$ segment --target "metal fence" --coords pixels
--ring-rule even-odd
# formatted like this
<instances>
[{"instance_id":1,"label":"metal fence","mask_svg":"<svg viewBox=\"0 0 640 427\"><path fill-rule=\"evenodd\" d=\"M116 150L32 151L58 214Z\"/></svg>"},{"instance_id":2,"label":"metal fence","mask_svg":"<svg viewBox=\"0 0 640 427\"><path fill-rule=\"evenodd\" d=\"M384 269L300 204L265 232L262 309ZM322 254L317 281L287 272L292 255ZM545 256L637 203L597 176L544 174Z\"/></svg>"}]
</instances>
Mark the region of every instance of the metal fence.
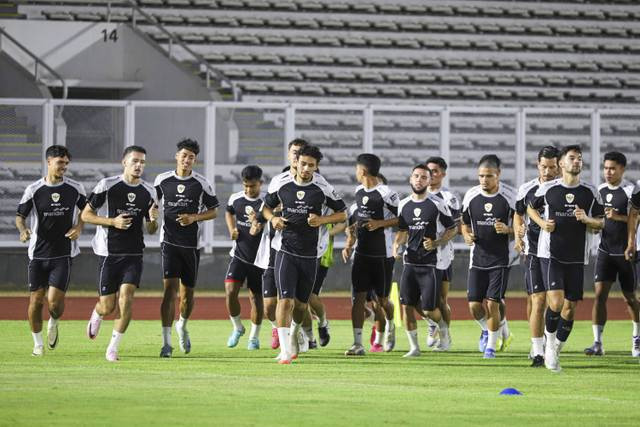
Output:
<instances>
[{"instance_id":1,"label":"metal fence","mask_svg":"<svg viewBox=\"0 0 640 427\"><path fill-rule=\"evenodd\" d=\"M516 186L535 175L536 152L544 145L581 144L585 150L585 167L583 178L596 185L601 181L601 152L615 148L629 155L629 179L640 172L640 109L536 108L460 107L410 105L354 104L149 101L66 100L52 99L0 99L0 247L20 247L13 223L17 204L24 188L44 172L43 151L54 143L68 145L74 157L70 167L70 175L83 183L89 193L100 178L121 172L120 154L125 146L143 145L148 151L146 180L153 182L156 174L174 168L175 143L182 137L194 137L204 146L196 169L213 183L222 205L230 194L241 190L240 170L247 164L260 164L265 171L267 179L278 173L286 161L286 144L295 137L304 137L320 146L326 158L319 164L323 174L350 200L355 185L354 174L355 155L361 152L378 153L383 160L383 171L400 195L408 193L407 179L411 165L432 155L440 155L449 161L448 184L460 193L477 183L475 163L483 153L496 153L504 160L502 179ZM203 241L205 249L231 247L222 215L220 219L206 223ZM81 246L88 246L93 233L89 227L81 239ZM157 238L148 235L147 246L158 247ZM467 248L458 242L457 249Z\"/></svg>"}]
</instances>

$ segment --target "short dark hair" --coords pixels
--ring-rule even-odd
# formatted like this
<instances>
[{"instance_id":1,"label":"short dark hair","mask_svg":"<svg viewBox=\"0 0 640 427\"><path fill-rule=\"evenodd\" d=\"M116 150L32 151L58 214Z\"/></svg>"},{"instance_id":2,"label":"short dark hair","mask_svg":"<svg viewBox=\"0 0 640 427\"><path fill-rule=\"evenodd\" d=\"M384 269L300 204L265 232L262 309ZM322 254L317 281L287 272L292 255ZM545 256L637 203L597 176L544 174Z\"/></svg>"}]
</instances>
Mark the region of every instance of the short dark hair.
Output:
<instances>
[{"instance_id":1,"label":"short dark hair","mask_svg":"<svg viewBox=\"0 0 640 427\"><path fill-rule=\"evenodd\" d=\"M430 177L432 174L432 173L425 163L419 163L412 168L412 172L416 170L417 169L421 169L426 170Z\"/></svg>"},{"instance_id":2,"label":"short dark hair","mask_svg":"<svg viewBox=\"0 0 640 427\"><path fill-rule=\"evenodd\" d=\"M298 151L297 156L298 159L302 156L307 156L315 158L318 163L322 160L323 156L320 150L317 146L308 144L309 145L305 145Z\"/></svg>"},{"instance_id":3,"label":"short dark hair","mask_svg":"<svg viewBox=\"0 0 640 427\"><path fill-rule=\"evenodd\" d=\"M255 165L248 165L242 169L241 174L242 179L247 181L260 180L262 179L263 171L259 166Z\"/></svg>"},{"instance_id":4,"label":"short dark hair","mask_svg":"<svg viewBox=\"0 0 640 427\"><path fill-rule=\"evenodd\" d=\"M381 164L381 161L379 157L373 154L369 153L363 153L357 156L356 163L362 166L366 170L368 175L373 176L373 177L378 176Z\"/></svg>"},{"instance_id":5,"label":"short dark hair","mask_svg":"<svg viewBox=\"0 0 640 427\"><path fill-rule=\"evenodd\" d=\"M288 149L289 149L293 146L298 146L302 147L308 145L309 145L308 141L304 139L300 138L295 138L288 143Z\"/></svg>"},{"instance_id":6,"label":"short dark hair","mask_svg":"<svg viewBox=\"0 0 640 427\"><path fill-rule=\"evenodd\" d=\"M539 163L542 158L550 159L556 158L556 161L559 157L559 152L557 148L553 146L544 146L546 147L541 148L538 154L537 159Z\"/></svg>"},{"instance_id":7,"label":"short dark hair","mask_svg":"<svg viewBox=\"0 0 640 427\"><path fill-rule=\"evenodd\" d=\"M177 148L177 152L183 149L185 149L193 153L197 156L200 152L200 148L198 142L195 140L187 138L185 138L181 140L176 144Z\"/></svg>"},{"instance_id":8,"label":"short dark hair","mask_svg":"<svg viewBox=\"0 0 640 427\"><path fill-rule=\"evenodd\" d=\"M447 163L442 157L436 156L431 156L426 160L424 164L427 165L431 163L437 164L442 170L446 171L448 167Z\"/></svg>"},{"instance_id":9,"label":"short dark hair","mask_svg":"<svg viewBox=\"0 0 640 427\"><path fill-rule=\"evenodd\" d=\"M122 158L124 159L129 153L134 152L138 152L146 155L146 149L140 146L133 145L125 148L123 152Z\"/></svg>"},{"instance_id":10,"label":"short dark hair","mask_svg":"<svg viewBox=\"0 0 640 427\"><path fill-rule=\"evenodd\" d=\"M500 170L501 165L501 161L499 157L497 155L493 154L487 154L483 156L482 156L478 164L478 167L483 167L492 168Z\"/></svg>"},{"instance_id":11,"label":"short dark hair","mask_svg":"<svg viewBox=\"0 0 640 427\"><path fill-rule=\"evenodd\" d=\"M562 158L563 157L570 151L575 151L581 154L582 154L582 150L581 146L576 144L577 145L569 145L564 147L560 150L558 158Z\"/></svg>"},{"instance_id":12,"label":"short dark hair","mask_svg":"<svg viewBox=\"0 0 640 427\"><path fill-rule=\"evenodd\" d=\"M45 158L66 157L71 161L72 157L67 147L60 145L52 145L46 149L45 156Z\"/></svg>"},{"instance_id":13,"label":"short dark hair","mask_svg":"<svg viewBox=\"0 0 640 427\"><path fill-rule=\"evenodd\" d=\"M387 179L382 173L378 173L377 176L382 182L385 185L389 184Z\"/></svg>"},{"instance_id":14,"label":"short dark hair","mask_svg":"<svg viewBox=\"0 0 640 427\"><path fill-rule=\"evenodd\" d=\"M626 157L623 153L615 151L609 151L611 152L607 152L604 156L604 161L613 161L617 163L623 167L626 167L627 162L627 158Z\"/></svg>"}]
</instances>

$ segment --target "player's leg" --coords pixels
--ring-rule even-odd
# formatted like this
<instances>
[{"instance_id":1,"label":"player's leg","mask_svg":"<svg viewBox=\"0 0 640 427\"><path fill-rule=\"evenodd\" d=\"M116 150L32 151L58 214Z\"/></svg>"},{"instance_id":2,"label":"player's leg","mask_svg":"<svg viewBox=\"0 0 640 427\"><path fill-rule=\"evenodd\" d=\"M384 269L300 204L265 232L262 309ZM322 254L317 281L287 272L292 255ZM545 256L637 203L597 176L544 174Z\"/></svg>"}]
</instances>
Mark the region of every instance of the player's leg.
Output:
<instances>
[{"instance_id":1,"label":"player's leg","mask_svg":"<svg viewBox=\"0 0 640 427\"><path fill-rule=\"evenodd\" d=\"M278 332L280 347L280 354L276 359L282 364L287 364L291 363L291 351L289 339L290 333L290 328L295 301L294 300L297 282L299 273L294 261L293 257L278 250L274 265L275 280L278 292L278 299L276 309L276 321Z\"/></svg>"},{"instance_id":2,"label":"player's leg","mask_svg":"<svg viewBox=\"0 0 640 427\"><path fill-rule=\"evenodd\" d=\"M262 290L262 270L253 266L248 266L249 272L247 276L247 286L249 290L249 296L251 308L251 328L248 341L248 350L255 350L260 348L259 339L259 334L264 314L264 303L261 290Z\"/></svg>"},{"instance_id":3,"label":"player's leg","mask_svg":"<svg viewBox=\"0 0 640 427\"><path fill-rule=\"evenodd\" d=\"M321 291L328 272L328 268L319 264L317 273L313 287L312 293L309 300L309 305L311 313L317 317L318 321L318 331L321 347L327 346L330 340L329 325L325 307L320 296ZM310 348L317 348L317 344L313 335L312 325L308 325L312 329L304 329L309 343Z\"/></svg>"},{"instance_id":4,"label":"player's leg","mask_svg":"<svg viewBox=\"0 0 640 427\"><path fill-rule=\"evenodd\" d=\"M445 351L449 350L450 344L448 325L444 322L441 311L439 307L441 300L441 288L443 273L444 271L429 267L419 267L416 276L419 284L420 294L421 308L425 316L433 321L438 326L439 346L434 348L434 351Z\"/></svg>"},{"instance_id":5,"label":"player's leg","mask_svg":"<svg viewBox=\"0 0 640 427\"><path fill-rule=\"evenodd\" d=\"M30 282L30 293L28 311L28 319L34 343L32 354L35 356L42 356L44 351L44 346L42 334L42 312L45 294L45 287L35 288L34 289L33 282Z\"/></svg>"},{"instance_id":6,"label":"player's leg","mask_svg":"<svg viewBox=\"0 0 640 427\"><path fill-rule=\"evenodd\" d=\"M271 348L276 350L280 346L277 329L276 318L277 296L277 288L275 283L274 268L270 267L263 272L262 280L264 309L265 315L271 324L272 330Z\"/></svg>"},{"instance_id":7,"label":"player's leg","mask_svg":"<svg viewBox=\"0 0 640 427\"><path fill-rule=\"evenodd\" d=\"M247 276L247 270L245 264L233 256L229 263L224 282L226 301L226 306L229 314L229 318L232 324L232 331L227 342L227 346L231 348L237 345L241 336L245 334L245 328L241 321L241 308L239 300L239 292L241 287Z\"/></svg>"},{"instance_id":8,"label":"player's leg","mask_svg":"<svg viewBox=\"0 0 640 427\"><path fill-rule=\"evenodd\" d=\"M290 327L290 334L291 352L292 358L297 358L298 353L308 349L306 340L302 332L301 327L304 321L305 317L309 315L309 311L308 302L313 290L313 286L316 281L319 259L296 258L295 262L298 272L298 278L295 289L295 295L291 326Z\"/></svg>"},{"instance_id":9,"label":"player's leg","mask_svg":"<svg viewBox=\"0 0 640 427\"><path fill-rule=\"evenodd\" d=\"M484 358L494 358L497 347L497 341L503 330L506 326L506 322L504 322L504 312L500 309L505 307L504 298L509 271L505 268L495 268L497 269L488 270L487 275L488 285L485 297L487 301L487 318L488 336L487 345L484 354ZM505 338L503 334L503 342L505 342Z\"/></svg>"},{"instance_id":10,"label":"player's leg","mask_svg":"<svg viewBox=\"0 0 640 427\"><path fill-rule=\"evenodd\" d=\"M421 355L418 337L417 322L415 316L416 308L419 304L420 290L416 275L415 267L410 265L404 265L401 277L400 286L400 300L404 321L405 329L410 346L409 351L402 356L405 357L417 357Z\"/></svg>"},{"instance_id":11,"label":"player's leg","mask_svg":"<svg viewBox=\"0 0 640 427\"><path fill-rule=\"evenodd\" d=\"M631 353L633 357L640 357L640 303L636 295L636 272L635 267L632 263L624 261L621 256L618 261L619 269L619 279L621 288L632 323L632 340Z\"/></svg>"},{"instance_id":12,"label":"player's leg","mask_svg":"<svg viewBox=\"0 0 640 427\"><path fill-rule=\"evenodd\" d=\"M103 257L98 256L98 283L99 299L93 310L87 325L87 336L91 339L95 339L98 335L103 317L114 312L116 305L116 296L121 282L123 265L123 257L115 257L111 256Z\"/></svg>"},{"instance_id":13,"label":"player's leg","mask_svg":"<svg viewBox=\"0 0 640 427\"><path fill-rule=\"evenodd\" d=\"M177 296L180 283L179 277L163 278L163 294L160 308L162 331L163 345L161 350L160 357L171 357L173 348L171 345L171 331L175 315L175 303Z\"/></svg>"},{"instance_id":14,"label":"player's leg","mask_svg":"<svg viewBox=\"0 0 640 427\"><path fill-rule=\"evenodd\" d=\"M468 289L467 296L469 308L471 315L481 328L481 332L478 344L478 350L484 354L487 345L488 335L487 312L483 303L488 286L488 275L486 271L473 268L469 269L468 284Z\"/></svg>"},{"instance_id":15,"label":"player's leg","mask_svg":"<svg viewBox=\"0 0 640 427\"><path fill-rule=\"evenodd\" d=\"M180 349L187 355L191 350L191 346L190 337L187 328L187 323L193 310L194 304L194 291L196 284L199 269L200 249L181 249L182 256L181 259L182 264L181 269L179 292L179 298L180 304L179 309L180 313L179 318L175 325L176 331L178 335Z\"/></svg>"},{"instance_id":16,"label":"player's leg","mask_svg":"<svg viewBox=\"0 0 640 427\"><path fill-rule=\"evenodd\" d=\"M584 353L590 356L600 356L604 354L604 351L602 343L602 337L607 318L607 309L606 305L612 285L612 281L599 281L594 284L595 295L592 310L592 327L594 340L592 346L585 348ZM597 273L595 277L599 277Z\"/></svg>"},{"instance_id":17,"label":"player's leg","mask_svg":"<svg viewBox=\"0 0 640 427\"><path fill-rule=\"evenodd\" d=\"M65 257L51 260L52 267L49 274L49 287L47 294L49 317L47 332L48 344L48 348L52 350L56 348L59 339L58 330L58 322L64 312L65 304L65 295L69 285L71 270L71 257Z\"/></svg>"},{"instance_id":18,"label":"player's leg","mask_svg":"<svg viewBox=\"0 0 640 427\"><path fill-rule=\"evenodd\" d=\"M384 351L389 352L393 350L395 346L396 338L394 318L395 308L393 303L390 298L395 260L393 257L389 257L382 260L384 271L384 279L382 292L378 297L378 302L384 313Z\"/></svg>"},{"instance_id":19,"label":"player's leg","mask_svg":"<svg viewBox=\"0 0 640 427\"><path fill-rule=\"evenodd\" d=\"M504 268L502 272L502 281L500 295L501 295L499 303L500 321L500 328L498 338L498 351L505 351L513 340L513 334L511 333L507 319L507 308L505 296L507 289L510 268Z\"/></svg>"},{"instance_id":20,"label":"player's leg","mask_svg":"<svg viewBox=\"0 0 640 427\"><path fill-rule=\"evenodd\" d=\"M352 289L352 299L351 316L353 336L354 337L352 346L344 352L346 356L360 356L365 354L365 350L362 341L365 307L367 294L371 286L371 279L368 268L367 258L361 256L356 253L354 257L351 273Z\"/></svg>"},{"instance_id":21,"label":"player's leg","mask_svg":"<svg viewBox=\"0 0 640 427\"><path fill-rule=\"evenodd\" d=\"M120 318L115 321L111 339L106 351L106 359L113 362L119 360L118 353L121 340L129 325L132 318L132 308L135 291L138 285L137 283L123 283L120 287L118 299L118 305L120 312Z\"/></svg>"}]
</instances>

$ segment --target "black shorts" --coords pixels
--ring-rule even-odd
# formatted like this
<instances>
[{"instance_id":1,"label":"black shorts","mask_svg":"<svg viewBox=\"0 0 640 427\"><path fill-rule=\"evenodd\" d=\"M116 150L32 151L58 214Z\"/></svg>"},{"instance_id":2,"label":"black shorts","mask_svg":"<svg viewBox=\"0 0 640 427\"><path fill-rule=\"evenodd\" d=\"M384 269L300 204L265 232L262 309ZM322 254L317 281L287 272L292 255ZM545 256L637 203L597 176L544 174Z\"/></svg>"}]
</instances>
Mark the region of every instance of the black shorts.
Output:
<instances>
[{"instance_id":1,"label":"black shorts","mask_svg":"<svg viewBox=\"0 0 640 427\"><path fill-rule=\"evenodd\" d=\"M246 263L235 257L232 257L229 263L224 282L227 283L239 283L241 287L246 280L248 290L249 288L254 295L262 295L262 280L263 270L252 264Z\"/></svg>"},{"instance_id":2,"label":"black shorts","mask_svg":"<svg viewBox=\"0 0 640 427\"><path fill-rule=\"evenodd\" d=\"M48 285L54 287L64 292L68 289L70 278L72 260L71 257L60 257L62 258L44 259L33 259L29 261L28 268L28 275L29 291L34 292L40 289L47 289Z\"/></svg>"},{"instance_id":3,"label":"black shorts","mask_svg":"<svg viewBox=\"0 0 640 427\"><path fill-rule=\"evenodd\" d=\"M353 289L355 293L366 292L373 290L379 298L385 298L389 296L391 285L393 267L393 263L389 261L389 258L371 257L360 255L356 253L354 257L351 276Z\"/></svg>"},{"instance_id":4,"label":"black shorts","mask_svg":"<svg viewBox=\"0 0 640 427\"><path fill-rule=\"evenodd\" d=\"M636 286L636 273L634 263L626 260L624 256L614 256L598 251L596 261L594 282L612 282L619 281L622 291L627 293L631 293L635 292Z\"/></svg>"},{"instance_id":5,"label":"black shorts","mask_svg":"<svg viewBox=\"0 0 640 427\"><path fill-rule=\"evenodd\" d=\"M322 289L323 284L328 272L329 268L321 265L319 261L318 263L317 272L315 280L313 286L312 293L318 296Z\"/></svg>"},{"instance_id":6,"label":"black shorts","mask_svg":"<svg viewBox=\"0 0 640 427\"><path fill-rule=\"evenodd\" d=\"M564 290L564 298L570 301L581 301L583 297L584 264L563 264L553 259L545 258L540 258L540 262L542 271L544 284L547 291Z\"/></svg>"},{"instance_id":7,"label":"black shorts","mask_svg":"<svg viewBox=\"0 0 640 427\"><path fill-rule=\"evenodd\" d=\"M273 298L277 297L277 287L275 282L274 267L269 267L263 272L262 279L262 289L264 298Z\"/></svg>"},{"instance_id":8,"label":"black shorts","mask_svg":"<svg viewBox=\"0 0 640 427\"><path fill-rule=\"evenodd\" d=\"M498 302L504 297L507 288L509 271L509 267L500 267L486 270L473 267L469 271L468 281L467 298L469 302L481 302L486 299Z\"/></svg>"},{"instance_id":9,"label":"black shorts","mask_svg":"<svg viewBox=\"0 0 640 427\"><path fill-rule=\"evenodd\" d=\"M110 255L106 257L99 256L98 271L98 289L101 296L113 294L118 292L121 284L132 284L138 287L140 282L143 269L143 259L142 255L123 256Z\"/></svg>"},{"instance_id":10,"label":"black shorts","mask_svg":"<svg viewBox=\"0 0 640 427\"><path fill-rule=\"evenodd\" d=\"M163 277L165 279L179 278L183 285L190 288L194 288L196 284L198 272L200 256L200 250L195 248L186 248L173 245L163 242L161 246Z\"/></svg>"},{"instance_id":11,"label":"black shorts","mask_svg":"<svg viewBox=\"0 0 640 427\"><path fill-rule=\"evenodd\" d=\"M525 278L525 285L528 296L535 293L545 292L546 290L543 279L540 259L535 255L526 255L524 268Z\"/></svg>"},{"instance_id":12,"label":"black shorts","mask_svg":"<svg viewBox=\"0 0 640 427\"><path fill-rule=\"evenodd\" d=\"M450 263L449 267L443 270L441 270L442 272L442 282L447 282L451 283L452 279L452 266Z\"/></svg>"},{"instance_id":13,"label":"black shorts","mask_svg":"<svg viewBox=\"0 0 640 427\"><path fill-rule=\"evenodd\" d=\"M304 303L307 303L311 294L317 273L317 265L320 259L298 257L281 251L277 251L274 269L276 285L278 289L278 296L280 299L291 298L295 298Z\"/></svg>"},{"instance_id":14,"label":"black shorts","mask_svg":"<svg viewBox=\"0 0 640 427\"><path fill-rule=\"evenodd\" d=\"M442 270L439 270L434 267L410 265L405 264L403 268L400 284L400 304L410 306L417 306L419 301L423 311L432 311L439 305L442 276Z\"/></svg>"}]
</instances>

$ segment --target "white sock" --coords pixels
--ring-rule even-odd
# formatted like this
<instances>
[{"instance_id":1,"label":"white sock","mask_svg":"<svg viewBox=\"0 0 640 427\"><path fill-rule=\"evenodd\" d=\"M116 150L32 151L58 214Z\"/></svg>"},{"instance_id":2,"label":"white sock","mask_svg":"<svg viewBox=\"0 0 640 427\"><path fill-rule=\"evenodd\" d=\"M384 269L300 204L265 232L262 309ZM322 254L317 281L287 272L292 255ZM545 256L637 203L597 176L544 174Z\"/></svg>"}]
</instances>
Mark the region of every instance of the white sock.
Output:
<instances>
[{"instance_id":1,"label":"white sock","mask_svg":"<svg viewBox=\"0 0 640 427\"><path fill-rule=\"evenodd\" d=\"M188 320L188 318L184 318L181 314L178 321L179 322L180 322L183 328L187 326L186 325Z\"/></svg>"},{"instance_id":2,"label":"white sock","mask_svg":"<svg viewBox=\"0 0 640 427\"><path fill-rule=\"evenodd\" d=\"M107 349L107 352L115 351L116 352L118 351L118 347L122 338L123 334L113 330L111 339L109 345Z\"/></svg>"},{"instance_id":3,"label":"white sock","mask_svg":"<svg viewBox=\"0 0 640 427\"><path fill-rule=\"evenodd\" d=\"M271 320L269 321L273 329L276 329L277 327L277 325L274 319L272 322Z\"/></svg>"},{"instance_id":4,"label":"white sock","mask_svg":"<svg viewBox=\"0 0 640 427\"><path fill-rule=\"evenodd\" d=\"M240 315L236 316L230 316L230 319L232 323L235 330L240 331L244 329L244 328L241 321Z\"/></svg>"},{"instance_id":5,"label":"white sock","mask_svg":"<svg viewBox=\"0 0 640 427\"><path fill-rule=\"evenodd\" d=\"M103 316L97 313L98 312L94 309L91 316L92 319L99 318L101 321L103 318Z\"/></svg>"},{"instance_id":6,"label":"white sock","mask_svg":"<svg viewBox=\"0 0 640 427\"><path fill-rule=\"evenodd\" d=\"M546 342L546 346L556 345L556 332L554 332L552 333L547 331L546 328L545 329L544 333L547 340Z\"/></svg>"},{"instance_id":7,"label":"white sock","mask_svg":"<svg viewBox=\"0 0 640 427\"><path fill-rule=\"evenodd\" d=\"M561 351L564 346L566 342L567 341L561 341L557 339L556 338L556 342L558 354Z\"/></svg>"},{"instance_id":8,"label":"white sock","mask_svg":"<svg viewBox=\"0 0 640 427\"><path fill-rule=\"evenodd\" d=\"M353 328L354 344L358 345L362 345L362 328Z\"/></svg>"},{"instance_id":9,"label":"white sock","mask_svg":"<svg viewBox=\"0 0 640 427\"><path fill-rule=\"evenodd\" d=\"M441 339L447 339L449 331L449 328L447 324L444 320L445 319L441 319L438 323L439 330Z\"/></svg>"},{"instance_id":10,"label":"white sock","mask_svg":"<svg viewBox=\"0 0 640 427\"><path fill-rule=\"evenodd\" d=\"M479 320L476 319L476 321L480 326L482 330L483 331L487 331L488 329L487 321L486 318L483 318Z\"/></svg>"},{"instance_id":11,"label":"white sock","mask_svg":"<svg viewBox=\"0 0 640 427\"><path fill-rule=\"evenodd\" d=\"M288 358L292 355L290 353L289 342L290 328L284 327L279 327L277 328L279 339L281 352L284 356Z\"/></svg>"},{"instance_id":12,"label":"white sock","mask_svg":"<svg viewBox=\"0 0 640 427\"><path fill-rule=\"evenodd\" d=\"M406 331L407 336L410 344L410 351L417 350L419 350L418 337L417 332L417 328L416 330Z\"/></svg>"},{"instance_id":13,"label":"white sock","mask_svg":"<svg viewBox=\"0 0 640 427\"><path fill-rule=\"evenodd\" d=\"M510 332L508 324L506 317L500 322L500 329L503 338L508 338L510 334Z\"/></svg>"},{"instance_id":14,"label":"white sock","mask_svg":"<svg viewBox=\"0 0 640 427\"><path fill-rule=\"evenodd\" d=\"M318 316L318 327L326 327L328 324L327 316L326 315L326 311L322 316Z\"/></svg>"},{"instance_id":15,"label":"white sock","mask_svg":"<svg viewBox=\"0 0 640 427\"><path fill-rule=\"evenodd\" d=\"M163 345L171 345L171 327L164 327L163 325L162 329Z\"/></svg>"},{"instance_id":16,"label":"white sock","mask_svg":"<svg viewBox=\"0 0 640 427\"><path fill-rule=\"evenodd\" d=\"M429 317L428 317L425 319L428 325L428 326L433 327L437 326L438 324Z\"/></svg>"},{"instance_id":17,"label":"white sock","mask_svg":"<svg viewBox=\"0 0 640 427\"><path fill-rule=\"evenodd\" d=\"M594 339L595 343L596 342L602 343L602 335L604 327L604 325L599 325L593 324L592 327Z\"/></svg>"},{"instance_id":18,"label":"white sock","mask_svg":"<svg viewBox=\"0 0 640 427\"><path fill-rule=\"evenodd\" d=\"M394 330L395 328L394 320L392 319L386 319L385 329L385 333L388 333Z\"/></svg>"},{"instance_id":19,"label":"white sock","mask_svg":"<svg viewBox=\"0 0 640 427\"><path fill-rule=\"evenodd\" d=\"M261 325L256 324L252 323L250 332L249 339L258 338L261 326Z\"/></svg>"},{"instance_id":20,"label":"white sock","mask_svg":"<svg viewBox=\"0 0 640 427\"><path fill-rule=\"evenodd\" d=\"M305 327L303 328L303 332L305 336L308 341L312 341L314 340L313 327L311 326L309 327Z\"/></svg>"},{"instance_id":21,"label":"white sock","mask_svg":"<svg viewBox=\"0 0 640 427\"><path fill-rule=\"evenodd\" d=\"M32 336L34 341L34 345L37 346L43 346L43 340L42 331L36 333L32 332Z\"/></svg>"},{"instance_id":22,"label":"white sock","mask_svg":"<svg viewBox=\"0 0 640 427\"><path fill-rule=\"evenodd\" d=\"M487 344L486 349L491 349L495 351L497 339L498 339L498 335L500 334L500 330L494 331L488 330L488 340Z\"/></svg>"},{"instance_id":23,"label":"white sock","mask_svg":"<svg viewBox=\"0 0 640 427\"><path fill-rule=\"evenodd\" d=\"M382 341L383 335L384 334L376 329L375 334L374 344L376 344L380 345Z\"/></svg>"},{"instance_id":24,"label":"white sock","mask_svg":"<svg viewBox=\"0 0 640 427\"><path fill-rule=\"evenodd\" d=\"M534 356L540 355L544 356L544 337L533 337L531 338Z\"/></svg>"},{"instance_id":25,"label":"white sock","mask_svg":"<svg viewBox=\"0 0 640 427\"><path fill-rule=\"evenodd\" d=\"M632 322L633 324L633 336L635 337L640 335L640 322Z\"/></svg>"},{"instance_id":26,"label":"white sock","mask_svg":"<svg viewBox=\"0 0 640 427\"><path fill-rule=\"evenodd\" d=\"M48 321L48 328L54 328L58 323L58 319L51 317L50 317Z\"/></svg>"}]
</instances>

